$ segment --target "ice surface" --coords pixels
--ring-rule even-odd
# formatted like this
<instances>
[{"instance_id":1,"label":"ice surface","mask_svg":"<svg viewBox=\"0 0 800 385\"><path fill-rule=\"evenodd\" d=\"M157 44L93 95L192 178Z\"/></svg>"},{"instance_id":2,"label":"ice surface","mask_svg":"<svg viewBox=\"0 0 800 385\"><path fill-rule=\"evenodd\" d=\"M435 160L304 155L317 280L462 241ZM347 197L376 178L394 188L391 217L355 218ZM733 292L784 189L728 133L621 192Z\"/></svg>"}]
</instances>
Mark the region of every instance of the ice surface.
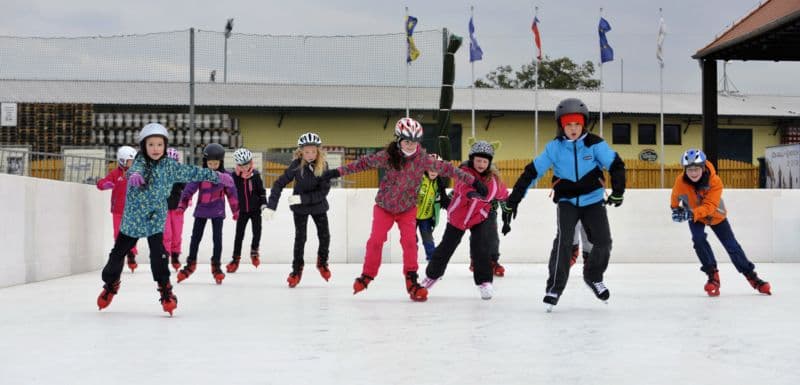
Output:
<instances>
[{"instance_id":1,"label":"ice surface","mask_svg":"<svg viewBox=\"0 0 800 385\"><path fill-rule=\"evenodd\" d=\"M145 264L135 274L123 273L121 290L110 307L100 312L94 303L102 285L99 272L0 289L0 384L281 384L676 384L800 384L800 334L797 330L800 289L800 264L758 264L758 273L773 284L773 296L758 295L730 264L721 264L722 296L709 299L702 290L705 278L696 264L611 264L605 280L612 294L608 306L595 298L580 278L582 265L578 264L564 294L552 313L546 313L542 299L546 274L545 264L507 265L507 277L495 279L495 297L482 301L465 264L451 265L442 281L432 288L428 302L412 303L406 294L400 265L385 265L366 291L353 296L351 285L362 266L355 264L332 265L333 280L324 283L310 263L298 288L286 288L287 265L263 264L256 270L245 264L218 287L205 264L188 280L174 286L180 303L172 319L161 311L155 286Z\"/></svg>"}]
</instances>

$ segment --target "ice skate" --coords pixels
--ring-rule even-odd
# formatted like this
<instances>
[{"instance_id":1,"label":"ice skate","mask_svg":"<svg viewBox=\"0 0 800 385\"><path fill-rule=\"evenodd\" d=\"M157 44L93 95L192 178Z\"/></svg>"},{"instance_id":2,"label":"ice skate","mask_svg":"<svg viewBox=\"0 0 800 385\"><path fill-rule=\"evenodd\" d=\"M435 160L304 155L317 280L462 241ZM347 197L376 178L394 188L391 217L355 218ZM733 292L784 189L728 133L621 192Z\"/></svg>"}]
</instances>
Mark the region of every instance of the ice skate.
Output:
<instances>
[{"instance_id":1,"label":"ice skate","mask_svg":"<svg viewBox=\"0 0 800 385\"><path fill-rule=\"evenodd\" d=\"M485 282L478 285L478 287L481 298L484 300L489 300L493 297L494 291L493 286L491 282Z\"/></svg>"},{"instance_id":2,"label":"ice skate","mask_svg":"<svg viewBox=\"0 0 800 385\"><path fill-rule=\"evenodd\" d=\"M138 265L135 259L135 254L132 253L134 252L128 252L127 257L127 264L132 273L138 268Z\"/></svg>"},{"instance_id":3,"label":"ice skate","mask_svg":"<svg viewBox=\"0 0 800 385\"><path fill-rule=\"evenodd\" d=\"M97 304L100 311L110 305L114 297L118 292L121 283L119 279L111 284L105 284L101 293L97 299Z\"/></svg>"},{"instance_id":4,"label":"ice skate","mask_svg":"<svg viewBox=\"0 0 800 385\"><path fill-rule=\"evenodd\" d=\"M550 292L549 292L544 296L543 301L545 304L545 308L546 312L550 313L557 304L559 299L559 294Z\"/></svg>"},{"instance_id":5,"label":"ice skate","mask_svg":"<svg viewBox=\"0 0 800 385\"><path fill-rule=\"evenodd\" d=\"M225 273L222 272L220 264L216 263L212 263L211 266L211 272L214 279L217 284L220 285L223 281L225 277Z\"/></svg>"},{"instance_id":6,"label":"ice skate","mask_svg":"<svg viewBox=\"0 0 800 385\"><path fill-rule=\"evenodd\" d=\"M419 285L418 280L418 276L416 271L410 271L406 273L406 287L410 297L413 301L422 302L426 301L428 292L427 289Z\"/></svg>"},{"instance_id":7,"label":"ice skate","mask_svg":"<svg viewBox=\"0 0 800 385\"><path fill-rule=\"evenodd\" d=\"M163 311L168 312L172 316L174 311L177 307L177 298L172 292L172 285L168 282L158 285L158 290L160 293L160 302L162 306Z\"/></svg>"},{"instance_id":8,"label":"ice skate","mask_svg":"<svg viewBox=\"0 0 800 385\"><path fill-rule=\"evenodd\" d=\"M596 297L606 303L610 296L610 292L607 288L602 281L598 282L594 282L584 279L584 281L588 287L592 290Z\"/></svg>"},{"instance_id":9,"label":"ice skate","mask_svg":"<svg viewBox=\"0 0 800 385\"><path fill-rule=\"evenodd\" d=\"M437 283L441 278L430 278L426 276L422 281L420 285L426 289L429 289Z\"/></svg>"},{"instance_id":10,"label":"ice skate","mask_svg":"<svg viewBox=\"0 0 800 385\"><path fill-rule=\"evenodd\" d=\"M292 271L289 275L287 279L287 281L289 288L293 288L297 286L301 280L302 277L303 267L300 267L300 268Z\"/></svg>"},{"instance_id":11,"label":"ice skate","mask_svg":"<svg viewBox=\"0 0 800 385\"><path fill-rule=\"evenodd\" d=\"M720 290L721 282L719 276L718 270L714 269L711 273L707 273L708 277L707 283L704 286L704 290L707 292L708 296L715 297L720 295Z\"/></svg>"},{"instance_id":12,"label":"ice skate","mask_svg":"<svg viewBox=\"0 0 800 385\"><path fill-rule=\"evenodd\" d=\"M746 277L751 286L755 289L760 293L764 294L771 295L771 285L767 282L759 278L755 271L745 274Z\"/></svg>"},{"instance_id":13,"label":"ice skate","mask_svg":"<svg viewBox=\"0 0 800 385\"><path fill-rule=\"evenodd\" d=\"M354 295L366 289L368 289L367 288L369 284L374 278L369 276L363 273L360 277L356 278L353 284L354 293L353 291Z\"/></svg>"},{"instance_id":14,"label":"ice skate","mask_svg":"<svg viewBox=\"0 0 800 385\"><path fill-rule=\"evenodd\" d=\"M173 268L174 268L176 272L180 269L181 265L179 260L179 256L180 254L176 252L173 252L171 255L171 264Z\"/></svg>"},{"instance_id":15,"label":"ice skate","mask_svg":"<svg viewBox=\"0 0 800 385\"><path fill-rule=\"evenodd\" d=\"M505 272L505 268L498 262L492 262L492 267L494 276L499 277L504 277Z\"/></svg>"},{"instance_id":16,"label":"ice skate","mask_svg":"<svg viewBox=\"0 0 800 385\"><path fill-rule=\"evenodd\" d=\"M251 249L251 255L250 253L251 263L255 269L260 265L260 257L259 250L257 249Z\"/></svg>"},{"instance_id":17,"label":"ice skate","mask_svg":"<svg viewBox=\"0 0 800 385\"><path fill-rule=\"evenodd\" d=\"M324 262L323 259L319 257L318 256L317 263L317 269L319 272L322 278L327 282L331 277L331 273L326 259Z\"/></svg>"},{"instance_id":18,"label":"ice skate","mask_svg":"<svg viewBox=\"0 0 800 385\"><path fill-rule=\"evenodd\" d=\"M177 277L177 282L179 283L190 277L192 274L196 269L196 262L188 262L187 260L187 263L184 268L179 271Z\"/></svg>"},{"instance_id":19,"label":"ice skate","mask_svg":"<svg viewBox=\"0 0 800 385\"><path fill-rule=\"evenodd\" d=\"M231 262L229 262L226 266L226 271L229 273L234 273L238 270L241 257L239 256L233 256Z\"/></svg>"}]
</instances>

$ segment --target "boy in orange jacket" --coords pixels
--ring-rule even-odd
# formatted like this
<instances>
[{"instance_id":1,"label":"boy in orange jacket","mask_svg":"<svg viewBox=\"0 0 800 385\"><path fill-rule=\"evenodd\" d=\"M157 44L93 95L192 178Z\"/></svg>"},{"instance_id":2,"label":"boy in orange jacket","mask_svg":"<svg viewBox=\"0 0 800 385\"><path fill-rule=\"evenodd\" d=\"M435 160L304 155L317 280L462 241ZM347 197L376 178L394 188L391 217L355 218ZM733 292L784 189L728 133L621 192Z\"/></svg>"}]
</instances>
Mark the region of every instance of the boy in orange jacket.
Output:
<instances>
[{"instance_id":1,"label":"boy in orange jacket","mask_svg":"<svg viewBox=\"0 0 800 385\"><path fill-rule=\"evenodd\" d=\"M721 197L723 190L722 180L716 173L714 166L706 159L706 155L699 149L689 149L682 155L681 164L685 171L677 177L671 195L672 220L676 222L688 221L694 248L701 263L701 270L709 276L704 288L708 295L713 297L719 295L720 281L717 265L713 252L706 238L705 226L709 226L723 245L736 269L745 276L751 286L760 293L771 295L771 285L760 279L754 270L755 266L746 256L736 239L726 218L726 209Z\"/></svg>"}]
</instances>

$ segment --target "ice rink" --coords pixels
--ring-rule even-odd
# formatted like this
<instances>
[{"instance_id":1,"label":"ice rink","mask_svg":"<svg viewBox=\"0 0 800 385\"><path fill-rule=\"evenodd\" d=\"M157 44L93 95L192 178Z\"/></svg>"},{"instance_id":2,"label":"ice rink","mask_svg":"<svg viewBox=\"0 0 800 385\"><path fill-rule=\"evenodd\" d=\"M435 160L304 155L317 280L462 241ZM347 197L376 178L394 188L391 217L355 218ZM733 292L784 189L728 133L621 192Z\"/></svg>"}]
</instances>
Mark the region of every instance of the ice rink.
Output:
<instances>
[{"instance_id":1,"label":"ice rink","mask_svg":"<svg viewBox=\"0 0 800 385\"><path fill-rule=\"evenodd\" d=\"M123 273L121 290L110 307L100 312L94 303L101 289L100 272L95 272L0 289L0 384L10 384L322 384L799 384L800 338L799 328L800 264L758 264L758 273L772 284L773 296L758 295L729 263L721 265L722 296L710 299L701 288L706 280L696 264L612 264L605 278L612 295L607 305L596 299L581 280L579 263L555 312L546 314L542 301L547 266L539 264L508 265L506 278L495 278L495 298L482 301L465 264L450 265L444 279L434 286L426 303L412 303L405 292L400 265L385 265L368 290L353 297L351 284L362 268L359 264L332 265L333 279L326 284L310 264L298 288L286 288L288 265L264 264L257 270L244 264L238 273L229 274L221 286L215 285L205 264L188 280L174 286L180 303L173 318L162 312L148 266L142 266L135 274Z\"/></svg>"}]
</instances>

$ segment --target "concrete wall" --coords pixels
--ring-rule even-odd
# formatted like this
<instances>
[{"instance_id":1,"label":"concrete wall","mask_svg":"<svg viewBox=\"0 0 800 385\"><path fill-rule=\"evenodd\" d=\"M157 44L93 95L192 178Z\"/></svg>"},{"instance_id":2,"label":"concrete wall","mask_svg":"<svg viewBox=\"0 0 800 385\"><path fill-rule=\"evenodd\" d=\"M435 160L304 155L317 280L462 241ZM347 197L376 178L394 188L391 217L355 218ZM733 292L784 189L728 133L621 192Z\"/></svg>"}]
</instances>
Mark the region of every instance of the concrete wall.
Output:
<instances>
[{"instance_id":1,"label":"concrete wall","mask_svg":"<svg viewBox=\"0 0 800 385\"><path fill-rule=\"evenodd\" d=\"M101 192L90 186L0 174L0 201L5 215L0 226L3 267L0 271L0 287L55 278L102 268L112 245L111 216L108 211L111 192ZM608 208L613 240L612 262L696 262L687 225L673 223L670 218L668 190L630 190L620 208ZM734 232L749 258L755 262L800 262L800 190L727 190L723 195ZM530 190L520 206L518 219L512 224L512 232L501 240L502 261L510 263L541 263L547 260L555 231L555 206L548 198L548 190ZM364 247L370 231L375 189L333 189L329 197L331 207L329 217L332 239L330 257L332 263L359 263L363 261ZM285 202L290 190L285 190L274 219L264 223L261 246L262 261L266 263L289 263L292 258L294 227L291 213ZM398 232L394 227L384 248L384 261L394 263L403 261ZM231 256L235 225L229 216L224 225L222 261L226 264ZM317 242L313 222L309 221L306 261L311 265L315 262ZM208 263L212 250L210 225L200 246L199 262ZM187 212L183 238L183 261L188 252L192 223L191 209ZM708 238L720 262L728 262L729 258L711 232ZM468 242L465 238L452 260L456 263L465 263L468 257ZM139 243L140 263L146 263L149 251L143 239ZM246 255L249 251L250 233L249 226L243 249ZM444 225L436 228L435 237L440 239ZM420 250L419 260L424 264L424 252Z\"/></svg>"}]
</instances>

